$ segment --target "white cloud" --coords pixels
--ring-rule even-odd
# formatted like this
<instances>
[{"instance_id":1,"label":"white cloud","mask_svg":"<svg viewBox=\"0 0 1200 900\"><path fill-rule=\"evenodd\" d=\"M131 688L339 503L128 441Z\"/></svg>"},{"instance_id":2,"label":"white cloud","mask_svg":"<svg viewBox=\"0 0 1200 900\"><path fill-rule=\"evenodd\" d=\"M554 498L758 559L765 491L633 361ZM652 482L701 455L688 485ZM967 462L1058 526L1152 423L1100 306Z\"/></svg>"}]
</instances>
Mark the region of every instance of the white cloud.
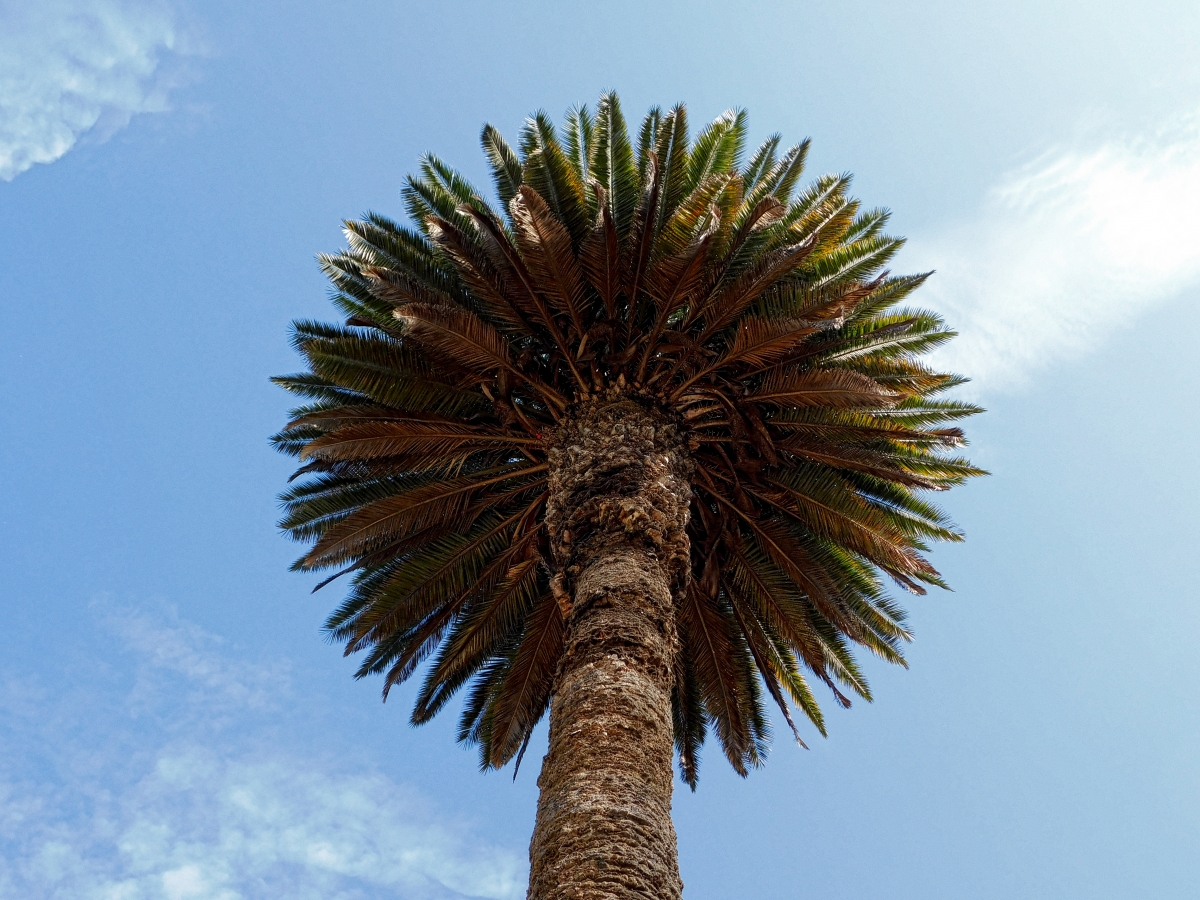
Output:
<instances>
[{"instance_id":1,"label":"white cloud","mask_svg":"<svg viewBox=\"0 0 1200 900\"><path fill-rule=\"evenodd\" d=\"M161 63L171 52L179 50L180 34L168 9L148 0L0 0L0 179L8 181L35 164L53 162L65 154L89 130L103 139L125 125L135 113L166 111L170 79Z\"/></svg>"},{"instance_id":2,"label":"white cloud","mask_svg":"<svg viewBox=\"0 0 1200 900\"><path fill-rule=\"evenodd\" d=\"M392 895L407 898L449 898L454 895L514 899L522 887L522 869L512 854L486 847L464 845L461 835L437 822L415 794L379 775L352 775L314 771L306 760L221 762L199 751L160 758L154 771L127 800L123 826L116 842L122 860L117 872L99 881L89 873L90 888L139 900L187 898L319 898Z\"/></svg>"},{"instance_id":3,"label":"white cloud","mask_svg":"<svg viewBox=\"0 0 1200 900\"><path fill-rule=\"evenodd\" d=\"M105 627L123 640L126 648L138 657L140 678L129 700L136 706L151 703L162 691L161 679L166 675L178 676L189 688L189 698L202 706L206 715L229 709L262 709L289 690L287 665L240 661L224 651L224 641L193 623L181 620L172 608L161 609L152 615L137 609L114 604L105 596L91 603Z\"/></svg>"},{"instance_id":4,"label":"white cloud","mask_svg":"<svg viewBox=\"0 0 1200 900\"><path fill-rule=\"evenodd\" d=\"M917 267L939 270L923 293L961 335L938 354L938 363L971 376L983 390L1018 387L1043 367L1097 349L1108 336L1154 307L1200 284L1200 118L1190 116L1152 135L1105 143L1088 149L1054 152L1007 177L990 194L977 220L911 244L921 256Z\"/></svg>"},{"instance_id":5,"label":"white cloud","mask_svg":"<svg viewBox=\"0 0 1200 900\"><path fill-rule=\"evenodd\" d=\"M163 751L150 774L116 800L96 803L89 815L71 821L26 814L19 824L19 858L0 863L0 887L9 886L16 896L62 900L252 900L390 897L435 900L465 897L516 899L524 890L524 869L514 853L471 841L463 826L444 822L411 790L379 774L359 775L333 771L308 759L292 756L223 758L205 749ZM3 800L26 809L31 802L12 793Z\"/></svg>"},{"instance_id":6,"label":"white cloud","mask_svg":"<svg viewBox=\"0 0 1200 900\"><path fill-rule=\"evenodd\" d=\"M0 738L0 897L27 900L340 900L449 900L468 897L514 900L523 894L526 870L520 852L477 841L469 824L448 819L411 787L379 773L296 748L316 742L312 734L288 741L287 705L272 702L289 690L285 665L241 660L223 640L165 610L152 613L100 599L93 604L101 624L91 659L77 661L107 690L82 696L0 673L0 710L8 714ZM312 720L320 699L309 695L304 721ZM105 647L104 634L117 636L121 646Z\"/></svg>"}]
</instances>

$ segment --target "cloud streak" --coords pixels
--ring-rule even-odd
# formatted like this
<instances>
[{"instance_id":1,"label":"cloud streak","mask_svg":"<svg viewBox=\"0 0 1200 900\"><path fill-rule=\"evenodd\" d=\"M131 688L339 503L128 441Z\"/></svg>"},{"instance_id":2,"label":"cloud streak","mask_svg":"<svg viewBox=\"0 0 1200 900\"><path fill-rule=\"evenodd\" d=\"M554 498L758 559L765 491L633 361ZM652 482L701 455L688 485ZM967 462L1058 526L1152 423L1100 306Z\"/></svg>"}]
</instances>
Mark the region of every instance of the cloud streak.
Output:
<instances>
[{"instance_id":1,"label":"cloud streak","mask_svg":"<svg viewBox=\"0 0 1200 900\"><path fill-rule=\"evenodd\" d=\"M60 686L31 683L26 675L0 672L0 709L7 727L0 731L0 896L47 900L323 900L364 900L385 896L405 900L516 899L523 893L526 869L520 853L477 840L468 824L448 819L415 790L384 775L290 749L303 743L279 739L280 699L289 693L286 665L239 660L219 638L167 611L152 613L99 600L93 606L100 624L94 658L80 661L86 670L112 673L102 691L82 696Z\"/></svg>"},{"instance_id":2,"label":"cloud streak","mask_svg":"<svg viewBox=\"0 0 1200 900\"><path fill-rule=\"evenodd\" d=\"M0 881L8 896L65 900L188 900L266 900L281 897L311 900L389 896L414 900L448 900L466 897L516 899L523 886L523 872L514 855L498 848L467 843L462 828L441 821L418 795L384 776L332 773L302 758L226 759L195 747L161 753L150 773L116 800L96 803L90 815L78 821L51 821L30 797L12 794L4 798L20 828L33 831L22 855Z\"/></svg>"},{"instance_id":3,"label":"cloud streak","mask_svg":"<svg viewBox=\"0 0 1200 900\"><path fill-rule=\"evenodd\" d=\"M125 649L137 658L138 678L128 700L133 707L152 706L165 695L163 678L173 678L208 720L237 711L266 709L291 690L287 665L267 664L236 659L223 652L225 641L190 622L180 619L174 610L163 609L152 615L140 610L115 604L106 597L96 598L91 605L104 627L123 642Z\"/></svg>"},{"instance_id":4,"label":"cloud streak","mask_svg":"<svg viewBox=\"0 0 1200 900\"><path fill-rule=\"evenodd\" d=\"M62 157L89 131L102 140L125 125L134 114L166 111L171 80L162 62L179 48L180 34L167 8L133 0L0 0L0 141L0 178L8 182L37 163L50 163Z\"/></svg>"},{"instance_id":5,"label":"cloud streak","mask_svg":"<svg viewBox=\"0 0 1200 900\"><path fill-rule=\"evenodd\" d=\"M918 250L917 267L938 269L923 294L961 335L939 352L938 363L973 377L981 391L1018 389L1040 371L1057 362L1081 357L1150 310L1200 283L1200 117L1188 117L1150 135L1048 154L1003 179L989 194L977 219L911 243Z\"/></svg>"}]
</instances>

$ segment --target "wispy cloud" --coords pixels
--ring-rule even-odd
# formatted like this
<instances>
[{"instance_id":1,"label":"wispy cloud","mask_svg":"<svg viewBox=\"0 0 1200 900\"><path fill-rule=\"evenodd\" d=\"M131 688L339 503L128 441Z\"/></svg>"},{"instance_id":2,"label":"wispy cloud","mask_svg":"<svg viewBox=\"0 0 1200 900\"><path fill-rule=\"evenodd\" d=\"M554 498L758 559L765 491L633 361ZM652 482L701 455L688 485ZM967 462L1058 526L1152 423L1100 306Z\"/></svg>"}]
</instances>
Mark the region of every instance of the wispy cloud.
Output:
<instances>
[{"instance_id":1,"label":"wispy cloud","mask_svg":"<svg viewBox=\"0 0 1200 900\"><path fill-rule=\"evenodd\" d=\"M0 179L8 181L37 163L51 163L67 153L86 132L105 138L126 124L134 114L167 110L170 78L162 63L180 47L181 34L169 9L151 0L0 0Z\"/></svg>"},{"instance_id":2,"label":"wispy cloud","mask_svg":"<svg viewBox=\"0 0 1200 900\"><path fill-rule=\"evenodd\" d=\"M1045 366L1096 350L1115 332L1156 306L1200 284L1200 118L1189 117L1170 124L1156 133L1050 153L1008 176L990 192L976 220L912 242L919 266L939 270L923 293L961 334L941 352L939 362L973 377L983 391L1019 387Z\"/></svg>"},{"instance_id":3,"label":"wispy cloud","mask_svg":"<svg viewBox=\"0 0 1200 900\"><path fill-rule=\"evenodd\" d=\"M125 649L137 658L137 682L128 700L136 707L161 699L166 692L163 678L175 678L190 700L199 705L208 718L222 711L264 708L289 691L288 667L283 663L249 662L225 653L225 640L179 617L174 608L164 607L152 612L118 604L105 596L93 601L92 606L101 624L124 643Z\"/></svg>"},{"instance_id":4,"label":"wispy cloud","mask_svg":"<svg viewBox=\"0 0 1200 900\"><path fill-rule=\"evenodd\" d=\"M101 628L95 659L85 661L93 671L122 668L122 677L109 679L111 696L89 696L81 703L69 693L0 672L0 706L8 726L0 732L0 897L53 900L266 900L284 896L304 900L362 900L383 896L407 900L451 900L455 898L517 898L523 891L525 868L519 853L475 840L469 825L449 819L414 789L383 775L278 746L278 741L263 733L262 708L287 689L286 665L243 662L221 639L167 611L154 613L101 601L95 604ZM116 765L117 750L143 744L131 765ZM237 723L235 708L261 707Z\"/></svg>"},{"instance_id":5,"label":"wispy cloud","mask_svg":"<svg viewBox=\"0 0 1200 900\"><path fill-rule=\"evenodd\" d=\"M512 852L467 841L464 829L444 821L414 792L383 776L332 773L306 759L292 757L223 759L208 751L193 748L161 753L152 771L128 792L94 801L86 816L72 817L12 788L3 800L8 813L0 825L25 851L0 872L0 894L30 898L141 900L253 900L284 897L308 900L386 896L440 900L463 897L516 898L523 887L523 870Z\"/></svg>"}]
</instances>

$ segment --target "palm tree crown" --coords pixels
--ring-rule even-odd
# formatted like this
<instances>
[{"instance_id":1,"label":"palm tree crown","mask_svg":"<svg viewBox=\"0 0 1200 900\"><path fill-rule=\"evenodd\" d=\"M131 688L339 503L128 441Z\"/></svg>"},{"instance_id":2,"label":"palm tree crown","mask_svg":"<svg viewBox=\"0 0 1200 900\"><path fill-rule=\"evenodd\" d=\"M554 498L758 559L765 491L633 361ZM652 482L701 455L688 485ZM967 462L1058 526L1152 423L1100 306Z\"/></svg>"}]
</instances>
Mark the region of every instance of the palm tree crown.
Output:
<instances>
[{"instance_id":1,"label":"palm tree crown","mask_svg":"<svg viewBox=\"0 0 1200 900\"><path fill-rule=\"evenodd\" d=\"M824 682L840 705L871 693L850 649L854 643L901 665L905 612L884 592L883 577L916 594L942 581L922 553L929 541L962 538L926 496L980 472L950 452L965 441L953 422L978 408L937 396L964 379L928 369L918 358L953 335L932 312L897 307L927 276L892 276L883 268L903 242L884 233L888 212L864 209L847 195L849 176L828 175L797 191L809 142L782 151L775 135L745 159L746 114L729 111L689 139L686 108L652 109L631 142L616 95L606 94L595 110L572 109L560 132L541 112L528 120L515 150L489 125L481 136L499 202L492 203L436 156L427 155L403 191L411 229L374 214L345 225L349 249L321 259L346 324L294 323L294 343L310 370L275 380L308 401L274 439L281 450L301 458L300 481L283 494L284 530L312 546L295 568L354 573L348 596L327 622L328 635L364 657L357 675L384 674L384 694L429 661L411 720L425 723L469 684L458 736L479 745L484 766L501 766L518 754L547 708L562 648L572 573L557 565L572 537L569 527L548 528L545 514L555 435L584 408L632 402L679 429L690 465L689 564L675 595L680 648L673 696L675 737L683 777L694 787L699 747L711 725L731 765L742 774L762 760L768 735L765 695L776 701L793 730L789 700L824 734L823 717L805 674Z\"/></svg>"}]
</instances>

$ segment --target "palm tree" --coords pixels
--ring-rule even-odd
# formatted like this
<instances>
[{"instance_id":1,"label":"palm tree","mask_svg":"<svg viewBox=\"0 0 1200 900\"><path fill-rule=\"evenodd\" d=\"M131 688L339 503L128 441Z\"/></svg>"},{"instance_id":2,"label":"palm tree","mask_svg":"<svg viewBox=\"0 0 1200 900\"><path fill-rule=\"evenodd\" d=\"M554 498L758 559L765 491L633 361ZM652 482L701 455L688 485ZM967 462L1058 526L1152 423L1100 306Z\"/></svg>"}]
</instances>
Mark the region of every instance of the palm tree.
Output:
<instances>
[{"instance_id":1,"label":"palm tree","mask_svg":"<svg viewBox=\"0 0 1200 900\"><path fill-rule=\"evenodd\" d=\"M428 722L465 686L459 740L477 744L484 769L520 760L535 726L549 709L550 729L531 855L530 898L679 898L682 890L670 811L675 751L683 780L695 788L700 749L710 727L730 764L742 775L763 761L769 737L768 695L802 745L791 703L824 735L825 725L808 676L822 682L841 706L871 693L850 649L855 644L903 666L904 612L884 591L883 577L918 595L942 580L922 554L928 541L962 538L926 496L981 472L948 452L965 441L951 422L979 410L938 396L964 379L929 369L917 358L953 335L933 313L897 307L927 276L892 276L882 269L903 242L884 233L887 210L865 210L847 195L849 176L825 175L797 194L808 141L782 152L775 135L744 160L746 114L727 112L689 140L686 108L652 109L631 142L616 94L605 94L595 110L572 109L560 133L543 112L528 119L515 150L489 125L481 138L496 190L495 206L441 159L428 154L403 191L411 229L374 214L345 224L348 250L321 258L345 325L295 322L293 342L310 369L275 381L308 401L274 439L281 450L301 458L300 481L282 495L285 531L312 546L294 568L352 574L352 587L325 627L347 654L363 653L357 675L383 674L385 694L427 664L411 721Z\"/></svg>"}]
</instances>

